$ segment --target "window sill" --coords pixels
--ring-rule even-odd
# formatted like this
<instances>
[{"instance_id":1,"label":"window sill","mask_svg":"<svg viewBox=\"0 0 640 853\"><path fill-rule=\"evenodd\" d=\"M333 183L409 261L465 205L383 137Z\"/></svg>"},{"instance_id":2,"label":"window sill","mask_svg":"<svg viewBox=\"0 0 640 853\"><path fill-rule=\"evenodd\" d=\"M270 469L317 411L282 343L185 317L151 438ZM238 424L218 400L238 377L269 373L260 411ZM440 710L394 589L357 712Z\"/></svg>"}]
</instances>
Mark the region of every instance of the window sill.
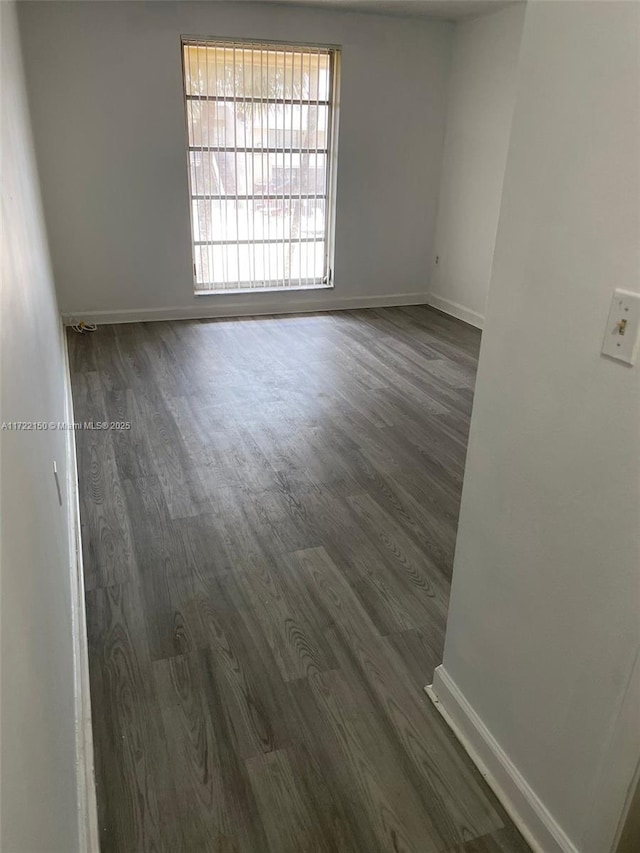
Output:
<instances>
[{"instance_id":1,"label":"window sill","mask_svg":"<svg viewBox=\"0 0 640 853\"><path fill-rule=\"evenodd\" d=\"M256 295L260 294L277 292L282 293L297 292L314 290L330 290L334 289L334 284L320 284L316 285L288 286L286 287L280 286L275 286L248 288L241 288L218 290L194 290L194 297L209 296L219 296L245 294L252 294Z\"/></svg>"}]
</instances>

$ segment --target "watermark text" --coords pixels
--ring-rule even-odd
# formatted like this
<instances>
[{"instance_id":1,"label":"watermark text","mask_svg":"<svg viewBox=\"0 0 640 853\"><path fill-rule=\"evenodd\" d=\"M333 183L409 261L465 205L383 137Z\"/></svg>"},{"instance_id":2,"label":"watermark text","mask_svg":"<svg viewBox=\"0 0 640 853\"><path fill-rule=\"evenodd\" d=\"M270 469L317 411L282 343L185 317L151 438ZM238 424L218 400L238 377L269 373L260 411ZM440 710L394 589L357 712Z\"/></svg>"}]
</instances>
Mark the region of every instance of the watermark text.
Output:
<instances>
[{"instance_id":1,"label":"watermark text","mask_svg":"<svg viewBox=\"0 0 640 853\"><path fill-rule=\"evenodd\" d=\"M76 422L54 421L3 421L0 427L1 431L68 431L91 430L127 430L131 429L131 422L125 421L88 421Z\"/></svg>"}]
</instances>

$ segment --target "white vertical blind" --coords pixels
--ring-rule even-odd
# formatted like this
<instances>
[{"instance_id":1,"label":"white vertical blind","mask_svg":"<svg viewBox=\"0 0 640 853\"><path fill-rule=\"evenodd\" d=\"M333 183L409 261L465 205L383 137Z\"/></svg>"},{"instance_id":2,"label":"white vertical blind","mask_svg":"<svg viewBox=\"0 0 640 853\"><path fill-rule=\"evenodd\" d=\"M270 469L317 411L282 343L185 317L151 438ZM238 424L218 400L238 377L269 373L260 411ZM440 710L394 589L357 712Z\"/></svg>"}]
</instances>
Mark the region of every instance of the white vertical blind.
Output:
<instances>
[{"instance_id":1,"label":"white vertical blind","mask_svg":"<svg viewBox=\"0 0 640 853\"><path fill-rule=\"evenodd\" d=\"M331 48L183 39L183 58L195 287L196 292L257 289L330 287L330 248L333 101L336 52Z\"/></svg>"}]
</instances>

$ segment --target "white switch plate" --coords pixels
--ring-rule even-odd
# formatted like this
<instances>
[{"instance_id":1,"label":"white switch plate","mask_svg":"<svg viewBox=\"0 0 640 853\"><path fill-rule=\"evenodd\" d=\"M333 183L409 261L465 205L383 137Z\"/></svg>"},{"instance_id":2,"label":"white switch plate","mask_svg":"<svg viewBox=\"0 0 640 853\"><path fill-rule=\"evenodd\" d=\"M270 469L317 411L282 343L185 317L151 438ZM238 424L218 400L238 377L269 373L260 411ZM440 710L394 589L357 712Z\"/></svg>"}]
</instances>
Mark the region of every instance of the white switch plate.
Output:
<instances>
[{"instance_id":1,"label":"white switch plate","mask_svg":"<svg viewBox=\"0 0 640 853\"><path fill-rule=\"evenodd\" d=\"M640 293L634 293L616 288L613 295L602 349L602 353L610 357L628 364L634 364L638 348L640 325Z\"/></svg>"}]
</instances>

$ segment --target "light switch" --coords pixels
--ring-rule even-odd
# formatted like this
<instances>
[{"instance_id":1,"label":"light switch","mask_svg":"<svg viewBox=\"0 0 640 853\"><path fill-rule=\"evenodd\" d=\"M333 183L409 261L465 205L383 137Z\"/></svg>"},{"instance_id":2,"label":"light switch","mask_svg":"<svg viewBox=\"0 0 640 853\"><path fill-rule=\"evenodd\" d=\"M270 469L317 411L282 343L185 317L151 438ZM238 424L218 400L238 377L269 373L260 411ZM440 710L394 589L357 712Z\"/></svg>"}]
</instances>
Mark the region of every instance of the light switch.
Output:
<instances>
[{"instance_id":1,"label":"light switch","mask_svg":"<svg viewBox=\"0 0 640 853\"><path fill-rule=\"evenodd\" d=\"M629 364L634 364L638 348L640 325L640 293L634 293L616 288L613 295L602 349L602 353L610 357Z\"/></svg>"}]
</instances>

